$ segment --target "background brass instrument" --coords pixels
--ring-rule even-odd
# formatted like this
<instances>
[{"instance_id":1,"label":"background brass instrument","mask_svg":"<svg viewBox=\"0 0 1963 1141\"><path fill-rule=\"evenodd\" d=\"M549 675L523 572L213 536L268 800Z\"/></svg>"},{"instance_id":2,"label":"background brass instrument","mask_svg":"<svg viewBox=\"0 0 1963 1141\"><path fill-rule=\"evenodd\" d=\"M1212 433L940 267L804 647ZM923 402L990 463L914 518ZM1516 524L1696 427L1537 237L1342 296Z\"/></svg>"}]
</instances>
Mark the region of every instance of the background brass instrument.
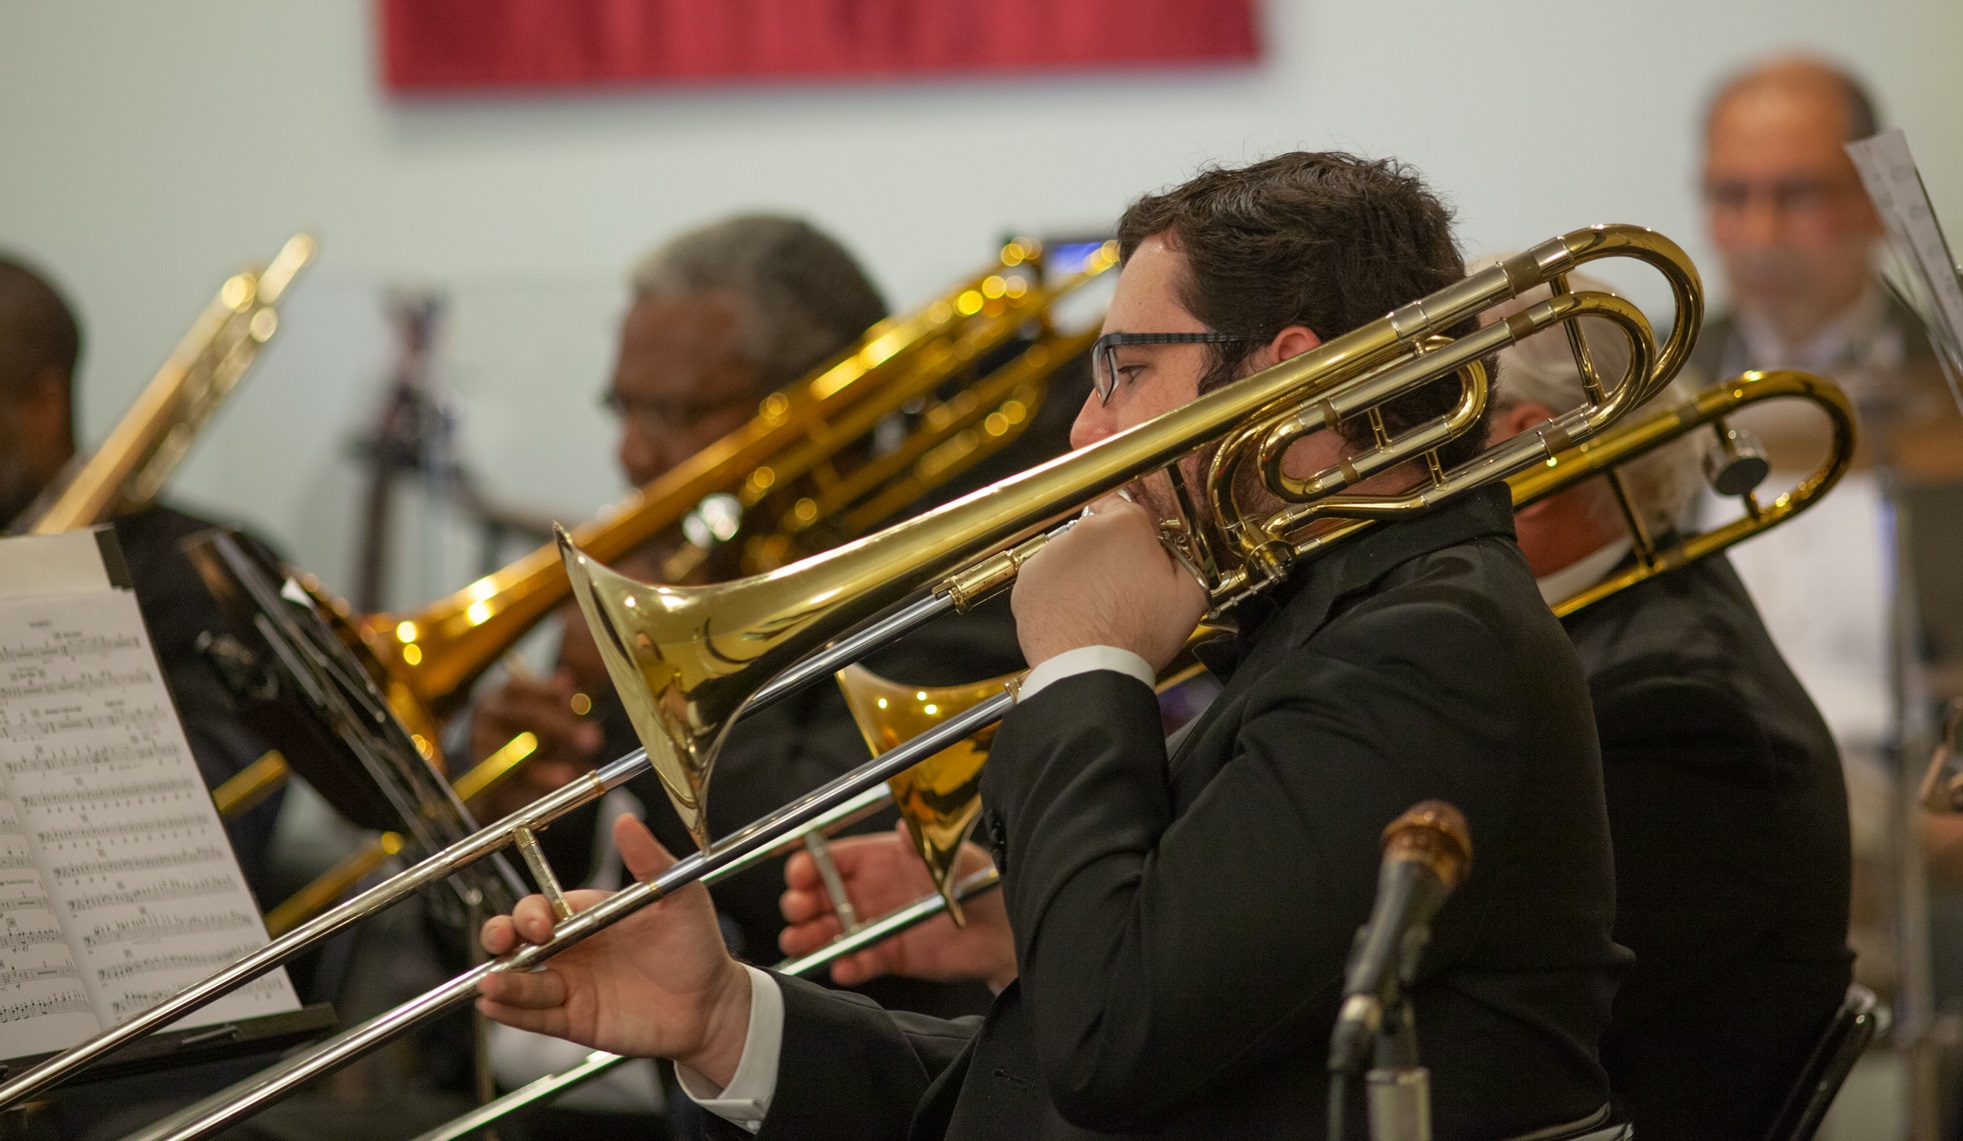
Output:
<instances>
[{"instance_id":1,"label":"background brass instrument","mask_svg":"<svg viewBox=\"0 0 1963 1141\"><path fill-rule=\"evenodd\" d=\"M1742 517L1707 532L1682 535L1661 546L1640 523L1641 515L1619 483L1611 483L1628 526L1636 564L1556 604L1555 613L1563 617L1638 582L1724 550L1758 534L1811 507L1833 487L1853 463L1856 435L1854 414L1849 400L1833 382L1802 371L1749 372L1703 391L1686 402L1577 447L1549 464L1523 472L1511 480L1516 507L1522 507L1615 468L1703 428L1711 428L1715 436L1706 470L1712 487L1721 495L1737 498L1745 507ZM1829 450L1814 471L1769 503L1759 503L1755 490L1766 469L1739 451L1739 438L1725 418L1752 404L1781 399L1810 402L1826 417L1831 431Z\"/></svg>"},{"instance_id":2,"label":"background brass instrument","mask_svg":"<svg viewBox=\"0 0 1963 1141\"><path fill-rule=\"evenodd\" d=\"M1679 535L1662 545L1640 528L1632 534L1632 566L1552 605L1557 616L1566 616L1655 576L1716 554L1791 519L1822 499L1852 464L1856 447L1854 414L1847 398L1831 380L1798 371L1751 372L1698 393L1683 403L1614 426L1509 479L1516 509L1602 476L1701 429L1712 429L1714 462L1705 465L1712 488L1745 504L1742 516L1710 530ZM955 855L980 809L980 776L993 735L992 726L935 755L890 781L894 800L950 916L960 923L954 878ZM1759 503L1755 494L1762 466L1742 478L1723 463L1737 454L1737 439L1725 419L1743 407L1771 400L1799 400L1815 405L1831 426L1831 446L1815 469L1769 503ZM839 672L838 681L875 757L1005 689L1016 674L963 686L919 687L881 678L860 665ZM1632 503L1624 515L1641 518ZM939 912L930 906L922 918Z\"/></svg>"},{"instance_id":3,"label":"background brass instrument","mask_svg":"<svg viewBox=\"0 0 1963 1141\"><path fill-rule=\"evenodd\" d=\"M597 549L623 554L681 521L710 495L735 497L738 527L720 539L742 539L745 561L757 566L867 526L1005 449L1032 422L1055 376L1088 348L1096 332L1064 333L1052 324L1052 305L1112 268L1116 252L1109 244L1093 249L1079 269L1046 283L1041 244L1025 239L1005 244L995 265L910 315L880 323L838 360L763 402L756 418L578 532ZM467 686L570 592L557 549L547 547L417 613L355 617L309 576L298 580L316 609L338 617L343 641L378 687L425 762L434 761L436 714L461 698ZM64 1079L123 1044L232 990L349 924L500 851L513 824L492 841L410 846L387 831L269 915L274 942L186 991L0 1088L0 1106ZM532 829L630 779L636 770L616 764L536 803L521 819ZM398 877L324 915L307 919L393 855L392 848L428 857ZM287 778L284 761L270 757L218 793L222 803L247 806ZM915 407L913 431L887 451L867 449L858 467L844 461L893 412ZM464 775L450 799L468 799L471 783L489 767L501 774L535 747L515 741L500 758Z\"/></svg>"},{"instance_id":4,"label":"background brass instrument","mask_svg":"<svg viewBox=\"0 0 1963 1141\"><path fill-rule=\"evenodd\" d=\"M1216 480L1308 424L1370 414L1381 402L1456 374L1468 400L1484 400L1482 359L1526 336L1588 316L1603 318L1631 341L1630 366L1612 386L1599 383L1578 333L1571 337L1592 398L1583 406L1449 470L1428 454L1478 419L1459 413L1380 442L1357 469L1316 475L1316 494L1282 485L1283 509L1186 520L1173 536L1220 605L1267 585L1293 561L1378 521L1400 518L1545 461L1594 435L1664 387L1682 366L1703 309L1696 269L1670 240L1637 227L1605 226L1571 232L1393 312L1316 350L1206 394L1178 410L865 538L771 573L712 587L648 587L605 571L561 537L576 594L647 746L373 889L401 893L434 872L480 857L638 773L658 770L704 849L561 923L547 942L518 948L137 1134L146 1141L203 1137L387 1042L396 1034L469 1001L492 971L527 970L688 884L714 882L798 840L806 829L877 792L884 781L1001 717L1009 698L999 694L710 846L700 820L700 795L716 745L735 714L777 687L779 674L809 681L817 663L834 670L839 647L869 648L863 624L923 588L931 597L875 623L879 632L905 627L909 610L950 606L956 574L1004 583L1013 578L1014 551L1080 504L1224 440L1208 471ZM1589 260L1631 256L1661 271L1677 303L1670 333L1661 346L1638 309L1605 293L1568 293L1564 276ZM1410 461L1424 463L1428 479L1414 492L1378 497L1347 491L1366 473ZM1497 323L1453 337L1483 310L1548 284L1555 296ZM1208 484L1209 502L1238 509L1232 490ZM0 1101L27 1083L0 1087Z\"/></svg>"},{"instance_id":5,"label":"background brass instrument","mask_svg":"<svg viewBox=\"0 0 1963 1141\"><path fill-rule=\"evenodd\" d=\"M1110 268L1116 257L1109 245L1094 249L1076 271L1045 282L1046 252L1034 239L1019 239L1001 247L995 264L907 316L890 319L868 331L853 348L796 385L764 398L756 418L578 531L599 550L622 555L679 522L711 543L735 542L747 569L765 569L797 553L861 532L1011 445L1037 417L1056 374L1085 351L1095 333L1059 333L1050 307ZM555 549L548 546L416 612L355 617L312 578L305 579L317 603L342 621L342 633L426 757L434 761L437 725L477 677L569 593L570 588ZM267 914L275 936L336 899L389 858L401 839L385 832ZM274 755L215 792L222 813L244 811L287 779L286 765ZM905 437L876 455L865 444L875 429L915 401L921 404ZM707 545L690 542L664 568L673 577L686 578L708 554ZM855 467L845 461L854 448L864 453Z\"/></svg>"},{"instance_id":6,"label":"background brass instrument","mask_svg":"<svg viewBox=\"0 0 1963 1141\"><path fill-rule=\"evenodd\" d=\"M666 578L688 577L713 545L738 543L744 568L760 572L863 531L1015 440L1036 412L1055 372L1087 350L1094 334L1064 335L1051 326L1050 307L1114 264L1115 249L1095 251L1079 272L1045 283L1041 243L1021 238L1002 247L996 264L912 313L880 322L839 359L762 401L755 418L574 532L582 546L604 562L620 558L679 523L692 541L663 571ZM372 659L371 672L411 731L430 742L437 719L460 703L472 682L571 593L558 551L550 544L416 612L353 616L339 601L325 598L348 621L349 637ZM866 445L879 424L916 400L925 405L908 437L883 454ZM1004 362L990 356L1024 338L1031 342ZM983 374L950 393L948 383L978 368Z\"/></svg>"},{"instance_id":7,"label":"background brass instrument","mask_svg":"<svg viewBox=\"0 0 1963 1141\"><path fill-rule=\"evenodd\" d=\"M65 473L11 528L18 533L53 534L93 525L149 505L186 455L200 430L241 380L278 328L277 304L298 274L315 257L316 242L309 234L292 236L265 269L243 271L229 278L115 428L89 458Z\"/></svg>"}]
</instances>

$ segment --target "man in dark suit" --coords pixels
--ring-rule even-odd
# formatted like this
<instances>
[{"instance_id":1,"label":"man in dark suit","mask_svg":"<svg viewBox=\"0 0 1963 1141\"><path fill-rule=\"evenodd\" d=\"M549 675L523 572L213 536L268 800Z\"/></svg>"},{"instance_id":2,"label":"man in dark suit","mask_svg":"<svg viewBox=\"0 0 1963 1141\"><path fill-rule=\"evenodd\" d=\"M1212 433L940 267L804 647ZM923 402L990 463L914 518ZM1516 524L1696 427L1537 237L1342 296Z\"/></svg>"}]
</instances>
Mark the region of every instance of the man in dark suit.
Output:
<instances>
[{"instance_id":1,"label":"man in dark suit","mask_svg":"<svg viewBox=\"0 0 1963 1141\"><path fill-rule=\"evenodd\" d=\"M740 966L722 953L703 892L691 888L527 975L496 975L481 1006L502 1021L627 1051L675 1057L693 1097L765 1137L1275 1136L1318 1133L1325 1108L1324 1054L1352 935L1371 909L1381 827L1414 802L1437 795L1464 808L1480 851L1475 875L1439 914L1414 994L1440 1138L1500 1137L1592 1119L1608 1096L1593 1050L1624 955L1609 939L1613 889L1592 727L1579 669L1513 541L1505 489L1491 487L1419 520L1383 528L1302 567L1261 601L1242 608L1223 694L1169 758L1149 678L1177 652L1204 607L1204 593L1157 541L1169 485L1158 475L1132 485L1138 504L1113 496L1025 567L1013 595L1021 647L1033 667L994 745L984 793L1022 972L981 1021L937 1022ZM1119 229L1126 262L1105 326L1111 334L1183 335L1112 341L1072 436L1086 445L1191 401L1198 392L1297 354L1462 276L1444 207L1403 168L1337 154L1290 154L1240 170L1218 170L1132 205ZM550 931L550 911L535 897L485 929L492 952ZM1306 439L1288 462L1319 467L1368 445L1367 428ZM668 860L644 829L626 820L615 830L630 869L645 877ZM1386 410L1391 430L1435 414L1457 396L1451 385L1414 394ZM1398 469L1365 488L1407 486L1418 474ZM1364 1129L1359 1094L1349 1133Z\"/></svg>"},{"instance_id":2,"label":"man in dark suit","mask_svg":"<svg viewBox=\"0 0 1963 1141\"><path fill-rule=\"evenodd\" d=\"M1599 733L1616 868L1616 941L1634 951L1637 961L1619 990L1600 1052L1618 1100L1625 1103L1640 1136L1668 1141L1712 1141L1762 1135L1849 985L1849 813L1839 755L1822 717L1773 644L1730 563L1721 554L1646 580L1563 618L1586 673ZM1627 532L1607 487L1597 480L1526 508L1515 516L1519 542L1551 605L1630 565ZM1504 353L1493 435L1502 439L1581 403L1581 386L1566 344L1539 337ZM1651 534L1668 538L1700 485L1698 438L1687 438L1625 467L1625 482ZM1599 366L1614 376L1626 359L1617 337L1591 337Z\"/></svg>"},{"instance_id":3,"label":"man in dark suit","mask_svg":"<svg viewBox=\"0 0 1963 1141\"><path fill-rule=\"evenodd\" d=\"M264 754L268 746L240 723L217 676L195 647L200 633L222 627L218 607L180 545L183 538L222 525L164 505L153 505L113 520L142 615L196 762L208 786L215 788ZM21 261L0 255L0 526L21 516L76 457L73 384L83 341L74 312L43 274ZM252 809L225 823L247 879L268 907L271 884L268 851L280 800L277 792Z\"/></svg>"}]
</instances>

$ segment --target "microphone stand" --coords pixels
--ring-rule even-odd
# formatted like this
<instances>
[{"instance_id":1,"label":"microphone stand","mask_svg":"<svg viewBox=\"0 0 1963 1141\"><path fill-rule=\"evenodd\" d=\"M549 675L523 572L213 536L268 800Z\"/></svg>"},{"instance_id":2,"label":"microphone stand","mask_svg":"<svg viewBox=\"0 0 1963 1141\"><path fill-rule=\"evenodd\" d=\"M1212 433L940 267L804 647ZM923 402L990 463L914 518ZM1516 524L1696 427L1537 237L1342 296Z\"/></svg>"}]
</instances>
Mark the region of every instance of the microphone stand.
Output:
<instances>
[{"instance_id":1,"label":"microphone stand","mask_svg":"<svg viewBox=\"0 0 1963 1141\"><path fill-rule=\"evenodd\" d=\"M1384 830L1384 864L1372 916L1357 932L1346 973L1345 996L1329 1045L1328 1141L1345 1141L1344 1119L1350 1082L1368 1057L1372 1064L1364 1076L1370 1141L1432 1141L1428 1070L1420 1063L1410 990L1415 984L1420 958L1429 941L1431 918L1468 872L1473 847L1462 814L1444 801L1427 801L1406 812Z\"/></svg>"}]
</instances>

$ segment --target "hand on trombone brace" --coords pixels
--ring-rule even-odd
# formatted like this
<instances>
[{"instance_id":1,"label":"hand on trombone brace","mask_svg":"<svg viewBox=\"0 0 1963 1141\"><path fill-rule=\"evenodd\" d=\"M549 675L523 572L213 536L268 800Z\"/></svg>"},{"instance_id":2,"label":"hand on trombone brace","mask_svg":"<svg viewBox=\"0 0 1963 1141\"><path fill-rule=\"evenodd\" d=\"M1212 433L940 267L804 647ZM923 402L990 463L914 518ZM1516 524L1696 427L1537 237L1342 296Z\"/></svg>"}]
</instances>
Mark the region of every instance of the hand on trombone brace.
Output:
<instances>
[{"instance_id":1,"label":"hand on trombone brace","mask_svg":"<svg viewBox=\"0 0 1963 1141\"><path fill-rule=\"evenodd\" d=\"M958 928L944 915L922 923L903 934L841 958L832 965L831 980L849 988L886 975L941 981L983 980L998 992L1016 977L1013 943L1000 895L989 894L964 907L966 925ZM830 850L852 904L864 915L877 920L934 893L936 889L902 825L891 833L842 838L831 842ZM780 935L780 949L789 957L818 953L846 932L810 856L797 854L785 866L786 889L779 904L788 925ZM974 843L964 843L955 870L964 878L990 867L989 855Z\"/></svg>"}]
</instances>

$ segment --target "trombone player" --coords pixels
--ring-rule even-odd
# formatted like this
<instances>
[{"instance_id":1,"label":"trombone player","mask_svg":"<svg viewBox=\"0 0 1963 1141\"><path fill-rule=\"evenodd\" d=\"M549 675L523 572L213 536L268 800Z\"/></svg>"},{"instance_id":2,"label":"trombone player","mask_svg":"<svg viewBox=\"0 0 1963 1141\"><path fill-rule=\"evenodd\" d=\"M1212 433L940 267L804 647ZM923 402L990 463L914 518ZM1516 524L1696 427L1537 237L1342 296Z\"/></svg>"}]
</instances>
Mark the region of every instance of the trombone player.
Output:
<instances>
[{"instance_id":1,"label":"trombone player","mask_svg":"<svg viewBox=\"0 0 1963 1141\"><path fill-rule=\"evenodd\" d=\"M1600 1052L1615 1095L1644 1137L1686 1141L1763 1136L1812 1045L1841 1002L1848 984L1849 836L1840 758L1825 723L1769 638L1729 560L1718 554L1637 583L1562 620L1586 673L1600 741L1616 869L1616 942L1635 952L1636 962L1621 984ZM1520 546L1550 606L1632 565L1627 527L1608 488L1597 479L1517 511L1514 522ZM1014 949L999 899L970 903L965 931L939 921L853 956L833 970L834 981L850 984L887 972L930 978L981 977L999 988L1015 977ZM1504 351L1491 437L1501 441L1581 404L1585 395L1570 352L1560 339L1541 336ZM1622 467L1622 478L1649 534L1665 546L1703 483L1700 453L1687 437ZM905 840L865 836L836 846L838 867L856 901L878 915L932 891ZM807 860L787 866L785 952L802 955L824 945L839 929ZM1627 363L1620 340L1594 335L1589 341L1599 368L1613 376ZM971 847L963 871L975 870L987 857ZM1574 273L1573 288L1607 289Z\"/></svg>"},{"instance_id":2,"label":"trombone player","mask_svg":"<svg viewBox=\"0 0 1963 1141\"><path fill-rule=\"evenodd\" d=\"M238 721L230 696L196 646L200 633L223 628L217 605L179 544L187 537L221 525L166 505L154 505L117 517L112 523L128 567L139 607L202 777L214 789L264 755L268 745ZM41 270L0 250L0 527L21 518L76 459L74 383L85 338L72 308ZM281 794L276 792L225 824L250 886L264 902L273 892L270 851Z\"/></svg>"},{"instance_id":3,"label":"trombone player","mask_svg":"<svg viewBox=\"0 0 1963 1141\"><path fill-rule=\"evenodd\" d=\"M673 1057L688 1093L716 1115L719 1137L1265 1136L1311 1129L1326 1111L1323 1053L1353 932L1371 910L1379 828L1416 800L1440 796L1462 807L1481 843L1480 870L1440 913L1414 995L1440 1135L1490 1137L1588 1128L1606 1119L1607 1083L1593 1052L1626 956L1610 939L1614 897L1598 760L1581 673L1513 538L1505 489L1492 487L1301 565L1279 591L1238 608L1238 636L1211 659L1227 686L1170 758L1150 683L1205 611L1205 593L1158 542L1157 518L1171 507L1162 474L1134 485L1135 502L1112 496L1024 567L1011 600L1029 673L994 745L983 791L1020 971L983 1019L949 1022L890 1013L861 998L776 978L727 956L704 893L690 887L528 973L487 978L480 1008L498 1020L621 1052ZM1118 227L1124 266L1072 443L1086 445L1185 404L1203 391L1300 353L1464 275L1443 205L1405 168L1334 153L1293 153L1240 169L1217 169L1131 205ZM550 909L535 896L483 933L493 954L550 932ZM1369 445L1368 428L1350 423L1300 442L1289 463L1318 468ZM1450 379L1384 407L1391 432L1439 413L1459 395ZM630 871L645 878L671 861L640 824L623 819L615 833ZM1360 485L1366 491L1410 486L1419 473L1396 467ZM1477 430L1445 450L1448 466L1481 447Z\"/></svg>"}]
</instances>

